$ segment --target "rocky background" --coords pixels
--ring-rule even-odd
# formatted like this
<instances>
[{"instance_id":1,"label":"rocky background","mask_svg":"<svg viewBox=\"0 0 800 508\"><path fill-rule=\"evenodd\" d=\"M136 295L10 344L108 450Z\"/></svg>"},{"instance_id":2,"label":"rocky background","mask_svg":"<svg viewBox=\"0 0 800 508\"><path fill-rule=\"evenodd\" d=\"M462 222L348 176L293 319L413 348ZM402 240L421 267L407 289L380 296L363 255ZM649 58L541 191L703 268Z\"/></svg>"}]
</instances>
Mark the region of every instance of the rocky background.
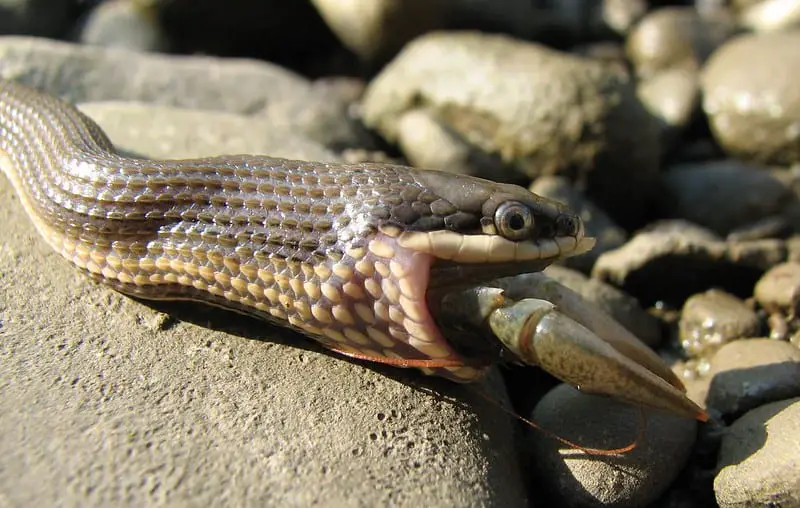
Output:
<instances>
[{"instance_id":1,"label":"rocky background","mask_svg":"<svg viewBox=\"0 0 800 508\"><path fill-rule=\"evenodd\" d=\"M476 390L402 370L342 361L299 338L254 321L191 305L151 305L125 298L72 272L33 232L6 179L0 184L0 506L109 505L545 506L558 502L573 506L800 506L800 0L228 0L0 0L0 76L28 83L80 104L125 152L156 157L179 157L246 152L312 160L393 161L518 183L579 209L599 244L593 252L547 273L593 300L659 352L686 381L691 396L714 416L706 425L648 411L644 425L637 409L580 393L532 369L500 368ZM506 403L552 432L587 446L613 448L637 440L637 449L622 456L589 457L521 424L481 394Z\"/></svg>"}]
</instances>

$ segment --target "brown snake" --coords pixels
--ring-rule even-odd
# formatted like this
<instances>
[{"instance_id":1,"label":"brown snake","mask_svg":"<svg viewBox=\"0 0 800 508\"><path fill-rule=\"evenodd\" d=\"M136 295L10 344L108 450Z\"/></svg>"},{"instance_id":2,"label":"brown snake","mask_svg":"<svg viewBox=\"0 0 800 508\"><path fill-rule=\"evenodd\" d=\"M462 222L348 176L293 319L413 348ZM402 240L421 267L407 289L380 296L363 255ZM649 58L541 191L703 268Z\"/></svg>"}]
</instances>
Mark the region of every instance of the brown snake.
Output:
<instances>
[{"instance_id":1,"label":"brown snake","mask_svg":"<svg viewBox=\"0 0 800 508\"><path fill-rule=\"evenodd\" d=\"M561 258L587 251L592 245L579 218L561 205L535 195L522 188L463 176L386 164L329 164L244 155L181 160L145 160L119 156L101 128L69 104L20 84L0 80L0 168L12 182L30 219L50 246L80 269L123 293L147 299L180 299L197 300L245 312L300 331L336 351L374 358L434 359L444 366L424 370L460 381L477 379L482 369L435 324L435 307L444 292L507 275L536 271Z\"/></svg>"}]
</instances>

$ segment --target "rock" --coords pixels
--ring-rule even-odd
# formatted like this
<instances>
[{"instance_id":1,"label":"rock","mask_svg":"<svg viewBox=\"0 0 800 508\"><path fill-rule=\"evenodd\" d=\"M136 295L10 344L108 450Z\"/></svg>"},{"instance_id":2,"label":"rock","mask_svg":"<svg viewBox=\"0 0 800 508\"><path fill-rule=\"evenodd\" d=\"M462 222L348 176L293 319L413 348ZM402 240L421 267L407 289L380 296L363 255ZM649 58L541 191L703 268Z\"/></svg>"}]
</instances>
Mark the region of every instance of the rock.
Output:
<instances>
[{"instance_id":1,"label":"rock","mask_svg":"<svg viewBox=\"0 0 800 508\"><path fill-rule=\"evenodd\" d=\"M280 67L264 62L195 56L183 57L141 53L20 37L1 37L0 42L0 77L20 81L77 103L95 101L121 100L151 103L185 108L217 110L266 117L277 127L303 133L333 148L371 146L372 139L363 137L362 127L347 114L349 105L330 94L318 91L307 79Z\"/></svg>"},{"instance_id":2,"label":"rock","mask_svg":"<svg viewBox=\"0 0 800 508\"><path fill-rule=\"evenodd\" d=\"M257 153L277 157L332 162L339 161L340 157L324 147L304 137L283 129L276 129L265 119L255 120L248 116L201 110L194 110L125 102L98 102L81 104L80 109L101 124L108 135L118 148L128 153L136 153L140 146L147 147L147 156L161 158L185 158L226 154Z\"/></svg>"},{"instance_id":3,"label":"rock","mask_svg":"<svg viewBox=\"0 0 800 508\"><path fill-rule=\"evenodd\" d=\"M753 31L760 32L783 30L797 28L800 24L800 1L796 0L759 0L759 1L743 8L739 14L739 21L742 26Z\"/></svg>"},{"instance_id":4,"label":"rock","mask_svg":"<svg viewBox=\"0 0 800 508\"><path fill-rule=\"evenodd\" d=\"M601 209L595 205L578 191L564 177L550 176L543 176L534 180L529 189L536 194L553 199L565 204L582 218L585 225L586 235L596 239L596 244L592 250L583 255L571 258L566 261L566 265L583 271L589 272L599 256L604 252L615 249L624 244L627 239L627 233L620 227Z\"/></svg>"},{"instance_id":5,"label":"rock","mask_svg":"<svg viewBox=\"0 0 800 508\"><path fill-rule=\"evenodd\" d=\"M166 38L158 24L154 13L148 10L147 6L128 0L110 0L102 3L94 7L86 19L80 32L79 38L82 43L144 52L151 51L155 52L167 50L168 46Z\"/></svg>"},{"instance_id":6,"label":"rock","mask_svg":"<svg viewBox=\"0 0 800 508\"><path fill-rule=\"evenodd\" d=\"M758 336L761 329L761 323L756 313L741 300L723 291L712 289L703 293L697 294L688 299L683 307L679 328L680 339L683 350L690 356L703 356L708 355L724 344L742 338Z\"/></svg>"},{"instance_id":7,"label":"rock","mask_svg":"<svg viewBox=\"0 0 800 508\"><path fill-rule=\"evenodd\" d=\"M346 2L338 0L310 0L331 29L348 49L354 52L361 59L368 62L381 62L389 59L410 40L417 36L434 29L442 28L445 22L445 3L441 0L353 0Z\"/></svg>"},{"instance_id":8,"label":"rock","mask_svg":"<svg viewBox=\"0 0 800 508\"><path fill-rule=\"evenodd\" d=\"M643 18L630 33L627 40L627 53L639 76L651 76L665 69L676 67L700 68L711 53L721 44L731 36L734 27L732 21L724 18L720 19L702 16L694 7L665 7L652 11Z\"/></svg>"},{"instance_id":9,"label":"rock","mask_svg":"<svg viewBox=\"0 0 800 508\"><path fill-rule=\"evenodd\" d=\"M662 145L667 146L674 145L676 139L689 124L698 108L699 102L699 78L696 69L677 67L664 70L641 82L637 90L639 98L645 106L660 123L662 132Z\"/></svg>"},{"instance_id":10,"label":"rock","mask_svg":"<svg viewBox=\"0 0 800 508\"><path fill-rule=\"evenodd\" d=\"M160 312L94 283L74 271L38 237L5 178L0 178L0 213L5 219L0 246L0 300L2 304L2 340L0 344L0 470L16 473L0 476L4 502L21 506L67 504L141 506L167 503L207 506L224 499L234 505L275 505L350 504L354 498L369 505L488 505L521 506L525 504L510 419L469 389L400 369L364 366L325 354L300 336L236 315L189 304L167 306L167 311L179 320L168 326L142 325L157 321ZM263 140L252 134L253 124L238 123L227 115L148 110L121 120L119 106L91 106L87 111L106 110L115 142L140 154L195 148L197 156L254 140L242 150L250 153L263 147ZM142 131L167 132L170 117L180 129L160 147L161 140ZM489 383L482 388L503 401L503 388ZM116 130L129 125L128 138ZM305 158L305 153L285 154Z\"/></svg>"},{"instance_id":11,"label":"rock","mask_svg":"<svg viewBox=\"0 0 800 508\"><path fill-rule=\"evenodd\" d=\"M723 346L712 359L710 375L712 379L706 400L707 405L727 417L737 417L747 411L768 403L800 396L800 350L788 342L761 338L734 341Z\"/></svg>"},{"instance_id":12,"label":"rock","mask_svg":"<svg viewBox=\"0 0 800 508\"><path fill-rule=\"evenodd\" d=\"M75 8L76 0L0 0L0 35L19 34L44 37L58 37L66 34L73 20L71 15Z\"/></svg>"},{"instance_id":13,"label":"rock","mask_svg":"<svg viewBox=\"0 0 800 508\"><path fill-rule=\"evenodd\" d=\"M602 0L602 17L608 27L616 33L623 35L627 34L632 27L647 13L648 7L646 0Z\"/></svg>"},{"instance_id":14,"label":"rock","mask_svg":"<svg viewBox=\"0 0 800 508\"><path fill-rule=\"evenodd\" d=\"M719 472L714 481L714 489L717 503L723 508L746 506L800 506L800 487L797 474L798 466L797 459L800 455L800 397L764 405L751 411L732 424L723 438L718 463Z\"/></svg>"},{"instance_id":15,"label":"rock","mask_svg":"<svg viewBox=\"0 0 800 508\"><path fill-rule=\"evenodd\" d=\"M790 164L800 161L800 97L796 92L796 84L800 78L800 53L794 50L800 43L800 31L738 36L720 48L706 64L701 80L704 95L703 106L716 139L731 156L773 164Z\"/></svg>"},{"instance_id":16,"label":"rock","mask_svg":"<svg viewBox=\"0 0 800 508\"><path fill-rule=\"evenodd\" d=\"M631 452L618 455L602 456L591 455L569 448L535 429L531 433L531 465L534 484L552 496L553 503L569 506L615 506L622 507L647 506L657 499L675 479L688 460L695 439L696 425L694 421L648 410L646 429ZM559 385L545 396L535 408L532 418L545 429L582 446L604 449L620 447L630 443L641 429L643 421L637 408L601 397L584 394L567 385Z\"/></svg>"},{"instance_id":17,"label":"rock","mask_svg":"<svg viewBox=\"0 0 800 508\"><path fill-rule=\"evenodd\" d=\"M664 215L688 220L709 228L723 236L738 228L781 214L797 201L792 189L769 172L735 160L726 160L674 166L664 173L662 179L664 192L660 193L660 205Z\"/></svg>"},{"instance_id":18,"label":"rock","mask_svg":"<svg viewBox=\"0 0 800 508\"><path fill-rule=\"evenodd\" d=\"M794 311L797 307L800 296L800 263L794 261L776 265L765 273L755 286L754 294L758 303L769 312Z\"/></svg>"},{"instance_id":19,"label":"rock","mask_svg":"<svg viewBox=\"0 0 800 508\"><path fill-rule=\"evenodd\" d=\"M485 152L499 155L505 163L512 165L531 178L549 174L562 175L587 188L587 195L616 219L623 218L628 222L639 220L649 187L657 171L660 151L657 125L639 102L627 77L594 60L580 58L535 44L518 41L503 36L461 32L429 34L413 41L370 84L364 99L364 120L390 141L397 142L400 118L410 110L423 109L445 126Z\"/></svg>"},{"instance_id":20,"label":"rock","mask_svg":"<svg viewBox=\"0 0 800 508\"><path fill-rule=\"evenodd\" d=\"M785 242L776 239L736 243L724 242L711 232L685 221L665 221L637 234L622 247L605 253L599 257L592 271L592 276L616 286L640 300L645 306L659 301L679 306L692 294L703 291L710 287L716 287L741 297L749 296L756 281L767 269L785 260L787 255Z\"/></svg>"},{"instance_id":21,"label":"rock","mask_svg":"<svg viewBox=\"0 0 800 508\"><path fill-rule=\"evenodd\" d=\"M557 265L552 265L543 272L549 277L578 293L587 300L595 304L649 346L654 348L660 344L662 337L660 326L658 321L644 310L634 298L609 285L595 279L591 279L576 271Z\"/></svg>"},{"instance_id":22,"label":"rock","mask_svg":"<svg viewBox=\"0 0 800 508\"><path fill-rule=\"evenodd\" d=\"M423 110L413 110L403 114L399 122L397 143L412 166L436 169L458 174L464 174L486 178L496 181L511 183L521 183L519 173L504 165L498 157L477 150L459 135L451 131L429 113Z\"/></svg>"}]
</instances>

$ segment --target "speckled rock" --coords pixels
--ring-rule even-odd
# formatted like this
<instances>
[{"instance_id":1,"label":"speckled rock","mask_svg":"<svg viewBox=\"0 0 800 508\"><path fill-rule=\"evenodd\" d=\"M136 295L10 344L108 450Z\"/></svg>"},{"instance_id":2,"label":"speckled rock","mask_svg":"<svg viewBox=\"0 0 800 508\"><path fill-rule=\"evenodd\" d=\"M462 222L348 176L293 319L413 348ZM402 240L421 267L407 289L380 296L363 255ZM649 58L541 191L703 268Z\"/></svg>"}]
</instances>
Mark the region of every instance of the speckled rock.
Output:
<instances>
[{"instance_id":1,"label":"speckled rock","mask_svg":"<svg viewBox=\"0 0 800 508\"><path fill-rule=\"evenodd\" d=\"M800 506L800 476L796 473L800 467L800 438L800 398L794 398L762 406L747 413L733 424L723 438L718 463L719 472L713 482L716 499L721 508L731 508L745 506L774 506L793 507Z\"/></svg>"},{"instance_id":2,"label":"speckled rock","mask_svg":"<svg viewBox=\"0 0 800 508\"><path fill-rule=\"evenodd\" d=\"M82 43L110 47L114 47L138 51L167 51L168 43L157 22L156 15L143 4L129 0L112 0L103 2L95 7L86 18L80 31L79 39Z\"/></svg>"},{"instance_id":3,"label":"speckled rock","mask_svg":"<svg viewBox=\"0 0 800 508\"><path fill-rule=\"evenodd\" d=\"M532 431L530 440L532 444L531 461L535 485L546 490L560 505L589 507L602 506L630 507L645 506L655 501L674 480L688 459L695 439L696 422L654 411L648 411L646 430L634 450L621 455L611 456L593 456L567 447L540 432ZM583 394L568 385L559 385L545 396L536 407L532 417L538 424L561 437L583 446L606 449L624 446L634 440L643 423L637 408L600 397Z\"/></svg>"},{"instance_id":4,"label":"speckled rock","mask_svg":"<svg viewBox=\"0 0 800 508\"><path fill-rule=\"evenodd\" d=\"M576 271L557 265L551 265L544 272L547 276L578 293L587 300L595 304L649 346L654 348L660 344L662 337L660 326L656 318L647 313L639 304L636 299L609 285L595 279L591 279Z\"/></svg>"},{"instance_id":5,"label":"speckled rock","mask_svg":"<svg viewBox=\"0 0 800 508\"><path fill-rule=\"evenodd\" d=\"M551 176L542 176L534 181L529 188L533 193L554 199L567 205L570 209L579 214L584 222L587 236L596 238L596 244L592 250L583 255L571 258L566 261L567 266L576 268L588 273L600 255L605 252L620 247L627 239L627 233L620 227L601 209L589 200L563 177Z\"/></svg>"},{"instance_id":6,"label":"speckled rock","mask_svg":"<svg viewBox=\"0 0 800 508\"><path fill-rule=\"evenodd\" d=\"M791 29L800 26L800 1L796 0L759 0L751 5L745 6L739 13L739 23L750 30L762 32L770 31Z\"/></svg>"},{"instance_id":7,"label":"speckled rock","mask_svg":"<svg viewBox=\"0 0 800 508\"><path fill-rule=\"evenodd\" d=\"M415 37L433 29L442 28L445 22L445 3L441 0L352 0L344 2L340 0L310 0L322 17L344 45L365 61L379 61L390 58L406 43Z\"/></svg>"},{"instance_id":8,"label":"speckled rock","mask_svg":"<svg viewBox=\"0 0 800 508\"><path fill-rule=\"evenodd\" d=\"M65 35L69 31L70 24L73 20L71 15L75 8L77 2L73 0L0 0L0 35L13 34L21 34L46 37L56 37Z\"/></svg>"},{"instance_id":9,"label":"speckled rock","mask_svg":"<svg viewBox=\"0 0 800 508\"><path fill-rule=\"evenodd\" d=\"M306 78L267 62L195 56L172 56L140 53L116 49L85 46L25 37L0 37L0 77L17 80L74 102L117 100L135 101L187 108L216 110L266 117L276 126L304 134L332 148L370 146L371 138L365 138L361 126L347 113L349 105L330 94L319 92Z\"/></svg>"},{"instance_id":10,"label":"speckled rock","mask_svg":"<svg viewBox=\"0 0 800 508\"><path fill-rule=\"evenodd\" d=\"M751 294L753 286L764 271L785 260L787 255L785 241L773 239L734 243L723 241L711 231L683 221L664 221L636 235L621 248L604 253L597 261L592 272L593 276L621 288L626 292L638 298L646 305L659 301L680 305L692 294L703 291L710 287L716 287L745 298Z\"/></svg>"},{"instance_id":11,"label":"speckled rock","mask_svg":"<svg viewBox=\"0 0 800 508\"><path fill-rule=\"evenodd\" d=\"M703 17L694 7L686 7L667 7L654 10L645 16L630 33L627 42L627 52L639 75L644 76L651 76L665 69L678 66L693 68L699 68L712 52L733 33L734 25L731 19Z\"/></svg>"},{"instance_id":12,"label":"speckled rock","mask_svg":"<svg viewBox=\"0 0 800 508\"><path fill-rule=\"evenodd\" d=\"M777 265L764 274L755 287L754 294L759 304L769 312L792 310L797 306L800 295L800 262L788 262Z\"/></svg>"},{"instance_id":13,"label":"speckled rock","mask_svg":"<svg viewBox=\"0 0 800 508\"><path fill-rule=\"evenodd\" d=\"M713 289L693 296L687 300L683 307L679 327L681 346L688 355L695 356L701 356L710 354L724 344L740 338L757 336L761 328L761 323L756 313L741 300L723 291Z\"/></svg>"},{"instance_id":14,"label":"speckled rock","mask_svg":"<svg viewBox=\"0 0 800 508\"><path fill-rule=\"evenodd\" d=\"M658 166L659 155L658 126L638 100L629 79L599 62L552 50L540 45L518 41L502 36L462 32L430 34L417 39L407 46L369 86L364 99L364 121L392 142L397 141L398 123L403 114L413 109L425 109L448 127L485 152L500 155L504 161L531 177L559 173L586 186L588 195L616 219L621 216L628 221L638 218Z\"/></svg>"},{"instance_id":15,"label":"speckled rock","mask_svg":"<svg viewBox=\"0 0 800 508\"><path fill-rule=\"evenodd\" d=\"M364 366L325 354L303 338L243 317L189 304L152 308L94 283L72 269L37 236L5 178L0 178L0 214L6 223L0 232L0 435L0 491L5 505L18 506L87 505L94 506L207 505L270 506L350 505L354 498L367 505L525 506L510 419L467 388L402 370ZM171 112L126 115L114 105L103 120L112 119L113 141L136 153L196 151L197 156L237 146L247 153L265 146L250 124L238 124L227 115L207 115ZM176 115L174 135L161 139L144 132L168 132L171 115ZM503 400L503 388L493 383L483 388ZM123 137L122 127L127 127L130 138ZM104 106L91 106L92 115Z\"/></svg>"},{"instance_id":16,"label":"speckled rock","mask_svg":"<svg viewBox=\"0 0 800 508\"><path fill-rule=\"evenodd\" d=\"M798 200L791 188L767 171L735 160L724 160L674 166L664 173L662 179L664 192L660 194L660 204L664 215L688 220L709 228L724 236L736 229L772 216L780 215Z\"/></svg>"},{"instance_id":17,"label":"speckled rock","mask_svg":"<svg viewBox=\"0 0 800 508\"><path fill-rule=\"evenodd\" d=\"M787 31L737 37L720 48L708 62L702 77L702 86L704 93L703 105L716 139L730 154L742 158L777 164L790 164L800 160L800 99L796 85L800 77L800 52L795 50L800 44L800 31Z\"/></svg>"},{"instance_id":18,"label":"speckled rock","mask_svg":"<svg viewBox=\"0 0 800 508\"><path fill-rule=\"evenodd\" d=\"M800 350L788 342L761 338L740 340L725 345L712 357L710 374L712 378L706 401L707 405L727 417L736 417L745 412L767 403L800 396Z\"/></svg>"}]
</instances>

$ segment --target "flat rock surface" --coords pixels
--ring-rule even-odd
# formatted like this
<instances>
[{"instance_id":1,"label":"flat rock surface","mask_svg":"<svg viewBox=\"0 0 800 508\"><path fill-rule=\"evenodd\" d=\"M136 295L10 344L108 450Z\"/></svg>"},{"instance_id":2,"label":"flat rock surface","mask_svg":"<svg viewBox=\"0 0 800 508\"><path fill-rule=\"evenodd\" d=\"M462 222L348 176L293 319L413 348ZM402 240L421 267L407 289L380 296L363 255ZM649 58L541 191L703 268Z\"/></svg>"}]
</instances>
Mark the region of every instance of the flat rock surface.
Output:
<instances>
[{"instance_id":1,"label":"flat rock surface","mask_svg":"<svg viewBox=\"0 0 800 508\"><path fill-rule=\"evenodd\" d=\"M399 369L376 370L324 354L309 341L253 320L198 305L172 303L153 308L87 280L52 252L33 230L6 178L0 180L0 330L0 504L13 506L96 505L130 506L165 505L209 506L222 501L224 505L339 506L387 505L522 506L524 501L509 419L466 387ZM117 132L112 136L122 146L144 154L189 145L189 138L196 139L195 155L215 153L214 137L241 137L243 132L230 128L214 135L198 136L189 128L181 141L176 127L175 137L157 149ZM121 123L133 129L148 129L146 116ZM150 115L160 128L169 130L168 115ZM482 388L502 400L503 392L489 384ZM257 151L262 144L242 148Z\"/></svg>"}]
</instances>

